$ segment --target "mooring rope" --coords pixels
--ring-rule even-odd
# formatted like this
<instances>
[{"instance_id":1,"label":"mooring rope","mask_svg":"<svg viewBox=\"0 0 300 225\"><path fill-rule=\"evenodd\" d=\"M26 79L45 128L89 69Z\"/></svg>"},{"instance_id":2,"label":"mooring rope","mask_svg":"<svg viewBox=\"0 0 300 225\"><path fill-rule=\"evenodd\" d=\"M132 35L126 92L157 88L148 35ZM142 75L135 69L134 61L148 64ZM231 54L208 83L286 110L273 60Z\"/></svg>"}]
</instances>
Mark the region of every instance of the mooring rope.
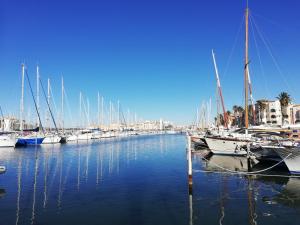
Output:
<instances>
[{"instance_id":1,"label":"mooring rope","mask_svg":"<svg viewBox=\"0 0 300 225\"><path fill-rule=\"evenodd\" d=\"M283 159L279 162L267 168L257 171L250 172L236 171L231 170L223 167L218 164L211 162L205 158L203 156L202 159L211 164L212 164L217 167L228 172L235 174L241 174L246 175L257 174L270 170L275 167L282 163L285 160L291 155L293 154L291 153L289 154Z\"/></svg>"},{"instance_id":2,"label":"mooring rope","mask_svg":"<svg viewBox=\"0 0 300 225\"><path fill-rule=\"evenodd\" d=\"M288 175L272 174L243 174L241 175L248 176L254 176L252 175L263 177L275 177L292 178L299 178L299 176L295 175ZM200 173L208 173L223 174L240 175L242 174L240 174L234 173L222 171L213 171L197 170L193 170L193 172Z\"/></svg>"}]
</instances>

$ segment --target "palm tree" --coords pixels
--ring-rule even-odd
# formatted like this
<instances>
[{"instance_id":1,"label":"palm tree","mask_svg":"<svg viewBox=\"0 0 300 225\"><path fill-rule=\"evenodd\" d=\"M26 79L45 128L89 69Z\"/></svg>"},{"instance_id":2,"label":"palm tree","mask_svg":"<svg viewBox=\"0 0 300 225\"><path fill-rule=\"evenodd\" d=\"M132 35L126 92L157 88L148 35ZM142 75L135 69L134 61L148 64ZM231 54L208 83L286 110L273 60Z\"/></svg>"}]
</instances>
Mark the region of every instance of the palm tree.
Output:
<instances>
[{"instance_id":1,"label":"palm tree","mask_svg":"<svg viewBox=\"0 0 300 225\"><path fill-rule=\"evenodd\" d=\"M235 114L238 110L238 106L236 105L234 105L232 109Z\"/></svg>"},{"instance_id":2,"label":"palm tree","mask_svg":"<svg viewBox=\"0 0 300 225\"><path fill-rule=\"evenodd\" d=\"M284 118L287 117L287 115L284 115L283 110L286 107L290 104L292 100L290 95L286 92L281 92L277 97L277 98L280 102L281 107L282 119L282 125L284 121Z\"/></svg>"}]
</instances>

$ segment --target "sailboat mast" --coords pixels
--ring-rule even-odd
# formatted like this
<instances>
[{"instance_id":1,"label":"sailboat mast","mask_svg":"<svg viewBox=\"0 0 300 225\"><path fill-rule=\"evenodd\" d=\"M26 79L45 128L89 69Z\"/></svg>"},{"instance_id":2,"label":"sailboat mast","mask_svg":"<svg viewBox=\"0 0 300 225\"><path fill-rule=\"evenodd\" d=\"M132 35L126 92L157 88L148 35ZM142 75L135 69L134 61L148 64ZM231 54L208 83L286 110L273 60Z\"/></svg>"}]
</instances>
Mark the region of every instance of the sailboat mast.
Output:
<instances>
[{"instance_id":1,"label":"sailboat mast","mask_svg":"<svg viewBox=\"0 0 300 225\"><path fill-rule=\"evenodd\" d=\"M47 88L47 102L49 106L50 104L50 80L48 77ZM50 114L49 116L50 112L48 112L47 117L47 121L48 125L47 123L49 130L50 131L51 131L50 124Z\"/></svg>"},{"instance_id":2,"label":"sailboat mast","mask_svg":"<svg viewBox=\"0 0 300 225\"><path fill-rule=\"evenodd\" d=\"M100 117L100 95L98 91L97 96L97 106L98 112L97 115L98 113L97 119L98 117L98 126L100 127L101 120Z\"/></svg>"},{"instance_id":3,"label":"sailboat mast","mask_svg":"<svg viewBox=\"0 0 300 225\"><path fill-rule=\"evenodd\" d=\"M120 102L118 99L117 106L117 112L118 110L117 114L118 113L117 117L118 123L118 129L120 129Z\"/></svg>"},{"instance_id":4,"label":"sailboat mast","mask_svg":"<svg viewBox=\"0 0 300 225\"><path fill-rule=\"evenodd\" d=\"M219 94L221 101L222 107L224 118L225 127L229 128L228 127L228 122L227 113L226 111L223 97L222 92L219 76L218 70L215 57L214 51L212 49L212 54L215 70L216 78L217 82L217 86Z\"/></svg>"},{"instance_id":5,"label":"sailboat mast","mask_svg":"<svg viewBox=\"0 0 300 225\"><path fill-rule=\"evenodd\" d=\"M22 74L21 89L21 93L20 108L20 131L23 132L24 126L23 122L24 106L24 84L25 70L25 66L26 65L22 64Z\"/></svg>"},{"instance_id":6,"label":"sailboat mast","mask_svg":"<svg viewBox=\"0 0 300 225\"><path fill-rule=\"evenodd\" d=\"M39 66L37 66L36 71L36 77L37 75L36 80L37 78L36 83L36 93L37 97L36 95L37 103L37 108L38 112L40 108L40 104L39 91L39 82L40 78L39 71ZM37 117L37 124L38 128L40 126L39 121L38 115Z\"/></svg>"},{"instance_id":7,"label":"sailboat mast","mask_svg":"<svg viewBox=\"0 0 300 225\"><path fill-rule=\"evenodd\" d=\"M79 98L79 111L80 119L79 126L83 125L82 124L82 94L80 91Z\"/></svg>"},{"instance_id":8,"label":"sailboat mast","mask_svg":"<svg viewBox=\"0 0 300 225\"><path fill-rule=\"evenodd\" d=\"M248 111L248 66L249 62L248 55L248 37L249 39L248 30L248 22L249 12L248 3L247 1L247 6L245 12L245 59L244 74L245 84L244 82L245 90L245 127L247 130L249 126Z\"/></svg>"},{"instance_id":9,"label":"sailboat mast","mask_svg":"<svg viewBox=\"0 0 300 225\"><path fill-rule=\"evenodd\" d=\"M62 133L64 133L64 80L62 76L61 85L62 85L61 90L62 88L61 93L61 111L62 127Z\"/></svg>"},{"instance_id":10,"label":"sailboat mast","mask_svg":"<svg viewBox=\"0 0 300 225\"><path fill-rule=\"evenodd\" d=\"M102 95L101 100L101 127L103 130L104 124L104 98Z\"/></svg>"}]
</instances>

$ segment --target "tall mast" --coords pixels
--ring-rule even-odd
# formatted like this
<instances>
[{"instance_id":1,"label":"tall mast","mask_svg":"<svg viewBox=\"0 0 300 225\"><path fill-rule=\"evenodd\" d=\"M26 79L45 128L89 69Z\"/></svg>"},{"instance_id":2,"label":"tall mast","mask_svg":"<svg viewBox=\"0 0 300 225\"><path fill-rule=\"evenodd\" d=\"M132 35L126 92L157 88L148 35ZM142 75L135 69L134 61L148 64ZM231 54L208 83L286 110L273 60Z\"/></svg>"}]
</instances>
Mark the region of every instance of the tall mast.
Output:
<instances>
[{"instance_id":1,"label":"tall mast","mask_svg":"<svg viewBox=\"0 0 300 225\"><path fill-rule=\"evenodd\" d=\"M40 104L39 91L39 82L40 78L39 71L39 66L37 66L36 71L36 91L37 107L38 112L40 108ZM37 124L38 128L40 126L39 121L38 115L37 117Z\"/></svg>"},{"instance_id":2,"label":"tall mast","mask_svg":"<svg viewBox=\"0 0 300 225\"><path fill-rule=\"evenodd\" d=\"M100 128L100 120L101 122L100 113L100 96L98 91L97 96L97 106L98 112L97 115L98 113L97 119L98 117L98 125Z\"/></svg>"},{"instance_id":3,"label":"tall mast","mask_svg":"<svg viewBox=\"0 0 300 225\"><path fill-rule=\"evenodd\" d=\"M103 129L104 123L104 98L102 95L101 100L101 123Z\"/></svg>"},{"instance_id":4,"label":"tall mast","mask_svg":"<svg viewBox=\"0 0 300 225\"><path fill-rule=\"evenodd\" d=\"M61 83L62 87L61 88L61 112L62 128L62 133L64 133L64 80L62 76Z\"/></svg>"},{"instance_id":5,"label":"tall mast","mask_svg":"<svg viewBox=\"0 0 300 225\"><path fill-rule=\"evenodd\" d=\"M50 105L50 80L48 77L47 90L47 100L49 107ZM51 130L50 127L50 114L49 116L50 112L48 112L47 119L49 131Z\"/></svg>"},{"instance_id":6,"label":"tall mast","mask_svg":"<svg viewBox=\"0 0 300 225\"><path fill-rule=\"evenodd\" d=\"M23 132L24 125L23 122L24 106L24 84L25 70L25 66L26 65L22 64L22 74L21 89L21 93L20 108L20 131Z\"/></svg>"},{"instance_id":7,"label":"tall mast","mask_svg":"<svg viewBox=\"0 0 300 225\"><path fill-rule=\"evenodd\" d=\"M120 130L120 102L118 99L117 106L117 112L118 110L117 114L118 113L117 117L118 123L118 127Z\"/></svg>"},{"instance_id":8,"label":"tall mast","mask_svg":"<svg viewBox=\"0 0 300 225\"><path fill-rule=\"evenodd\" d=\"M82 94L80 90L79 99L79 109L80 121L79 126L83 125L82 124Z\"/></svg>"},{"instance_id":9,"label":"tall mast","mask_svg":"<svg viewBox=\"0 0 300 225\"><path fill-rule=\"evenodd\" d=\"M109 126L111 130L112 120L112 103L110 100L109 107Z\"/></svg>"},{"instance_id":10,"label":"tall mast","mask_svg":"<svg viewBox=\"0 0 300 225\"><path fill-rule=\"evenodd\" d=\"M247 130L249 126L248 115L248 66L249 62L248 55L248 21L249 13L248 4L248 0L247 2L247 6L245 12L245 54L244 75L245 83L244 81L245 93L245 126L246 130Z\"/></svg>"},{"instance_id":11,"label":"tall mast","mask_svg":"<svg viewBox=\"0 0 300 225\"><path fill-rule=\"evenodd\" d=\"M197 130L199 128L198 124L199 126L199 109L197 106L196 115L196 128Z\"/></svg>"},{"instance_id":12,"label":"tall mast","mask_svg":"<svg viewBox=\"0 0 300 225\"><path fill-rule=\"evenodd\" d=\"M250 77L249 66L247 69L248 80L249 88L250 99L252 107L253 123L256 124L256 117L255 106L253 96L252 89L252 85Z\"/></svg>"},{"instance_id":13,"label":"tall mast","mask_svg":"<svg viewBox=\"0 0 300 225\"><path fill-rule=\"evenodd\" d=\"M90 109L89 98L87 98L87 116L88 128L91 124L90 123Z\"/></svg>"},{"instance_id":14,"label":"tall mast","mask_svg":"<svg viewBox=\"0 0 300 225\"><path fill-rule=\"evenodd\" d=\"M216 78L217 82L217 86L219 94L221 101L222 107L224 118L225 127L229 128L228 127L228 122L227 113L226 111L223 97L222 92L219 76L218 70L215 57L214 51L212 49L212 54L215 70Z\"/></svg>"}]
</instances>

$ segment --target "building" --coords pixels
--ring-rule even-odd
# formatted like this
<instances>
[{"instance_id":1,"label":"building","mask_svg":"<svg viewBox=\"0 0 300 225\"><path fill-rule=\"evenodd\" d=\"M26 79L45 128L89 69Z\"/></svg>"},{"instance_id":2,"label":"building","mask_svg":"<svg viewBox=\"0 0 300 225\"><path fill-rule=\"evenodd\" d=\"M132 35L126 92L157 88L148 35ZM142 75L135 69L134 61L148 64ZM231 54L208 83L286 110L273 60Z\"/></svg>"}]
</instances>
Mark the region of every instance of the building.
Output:
<instances>
[{"instance_id":1,"label":"building","mask_svg":"<svg viewBox=\"0 0 300 225\"><path fill-rule=\"evenodd\" d=\"M259 100L256 104L256 120L259 124L280 125L291 125L300 124L300 104L289 104L288 106L284 107L281 110L281 105L279 100L272 101L268 100Z\"/></svg>"},{"instance_id":2,"label":"building","mask_svg":"<svg viewBox=\"0 0 300 225\"><path fill-rule=\"evenodd\" d=\"M291 124L289 125L296 124L300 124L300 104L291 104L286 107L284 107L283 112L284 121L284 125L286 125Z\"/></svg>"},{"instance_id":3,"label":"building","mask_svg":"<svg viewBox=\"0 0 300 225\"><path fill-rule=\"evenodd\" d=\"M255 106L256 112L256 120L259 124L278 125L282 125L282 118L281 105L279 100L269 101L271 100L258 100Z\"/></svg>"}]
</instances>

